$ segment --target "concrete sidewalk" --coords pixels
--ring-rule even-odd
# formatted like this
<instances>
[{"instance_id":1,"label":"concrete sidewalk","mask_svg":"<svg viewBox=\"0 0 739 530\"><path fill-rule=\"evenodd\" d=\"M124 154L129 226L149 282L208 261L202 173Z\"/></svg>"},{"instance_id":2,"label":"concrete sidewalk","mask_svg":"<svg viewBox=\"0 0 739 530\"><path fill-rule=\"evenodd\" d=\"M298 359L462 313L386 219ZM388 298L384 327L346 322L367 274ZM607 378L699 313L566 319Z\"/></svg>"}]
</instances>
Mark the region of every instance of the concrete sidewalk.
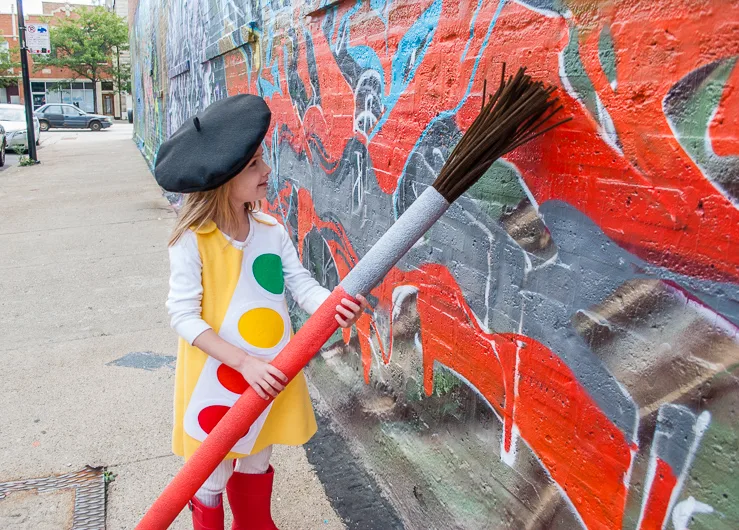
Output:
<instances>
[{"instance_id":1,"label":"concrete sidewalk","mask_svg":"<svg viewBox=\"0 0 739 530\"><path fill-rule=\"evenodd\" d=\"M25 168L16 167L0 173L0 330L3 365L0 381L0 483L68 473L90 466L105 466L117 476L107 489L107 529L131 529L182 464L169 450L176 337L169 327L165 306L168 277L167 239L175 218L131 139L132 127L117 123L111 130L98 133L65 131L45 133L40 166ZM307 460L302 448L277 448L275 452L276 486L273 507L276 522L281 529L344 529ZM37 494L35 490L8 494L0 503L0 528L52 529L71 528L73 495L67 490ZM189 512L184 512L172 528L190 528Z\"/></svg>"}]
</instances>

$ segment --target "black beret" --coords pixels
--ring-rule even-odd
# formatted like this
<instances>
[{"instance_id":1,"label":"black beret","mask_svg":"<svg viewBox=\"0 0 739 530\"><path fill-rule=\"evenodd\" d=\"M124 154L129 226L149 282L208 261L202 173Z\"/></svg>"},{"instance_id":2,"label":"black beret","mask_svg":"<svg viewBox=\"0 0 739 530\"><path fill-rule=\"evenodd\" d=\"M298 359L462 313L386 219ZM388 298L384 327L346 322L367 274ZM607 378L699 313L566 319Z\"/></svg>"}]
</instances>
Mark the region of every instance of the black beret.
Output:
<instances>
[{"instance_id":1,"label":"black beret","mask_svg":"<svg viewBox=\"0 0 739 530\"><path fill-rule=\"evenodd\" d=\"M265 101L259 96L248 94L240 94L217 101L184 123L160 148L157 155L154 172L156 181L166 191L184 193L212 190L227 182L241 172L258 149L266 134L270 124L271 112Z\"/></svg>"}]
</instances>

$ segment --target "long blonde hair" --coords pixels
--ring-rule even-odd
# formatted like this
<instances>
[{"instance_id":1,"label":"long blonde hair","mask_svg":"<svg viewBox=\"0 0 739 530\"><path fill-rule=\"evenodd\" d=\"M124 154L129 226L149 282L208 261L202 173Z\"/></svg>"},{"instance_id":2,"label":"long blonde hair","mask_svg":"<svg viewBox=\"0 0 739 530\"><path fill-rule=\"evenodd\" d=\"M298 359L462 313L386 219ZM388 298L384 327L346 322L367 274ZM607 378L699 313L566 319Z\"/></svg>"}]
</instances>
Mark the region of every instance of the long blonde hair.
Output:
<instances>
[{"instance_id":1,"label":"long blonde hair","mask_svg":"<svg viewBox=\"0 0 739 530\"><path fill-rule=\"evenodd\" d=\"M239 217L244 212L238 212L229 199L231 181L213 190L201 192L194 192L186 195L184 204L179 213L178 218L169 241L169 246L174 245L188 229L198 230L210 221L215 222L219 229L229 234L235 234L239 226ZM253 203L247 203L243 206L247 212L259 211L261 205L260 201Z\"/></svg>"}]
</instances>

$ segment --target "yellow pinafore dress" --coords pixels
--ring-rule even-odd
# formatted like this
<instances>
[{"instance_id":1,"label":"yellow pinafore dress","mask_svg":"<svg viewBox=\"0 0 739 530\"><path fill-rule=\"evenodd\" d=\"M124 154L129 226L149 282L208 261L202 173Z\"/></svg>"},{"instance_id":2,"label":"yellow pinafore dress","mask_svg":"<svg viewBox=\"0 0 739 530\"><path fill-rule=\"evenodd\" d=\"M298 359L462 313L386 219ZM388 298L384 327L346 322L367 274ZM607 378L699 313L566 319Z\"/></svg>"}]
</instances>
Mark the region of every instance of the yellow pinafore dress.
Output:
<instances>
[{"instance_id":1,"label":"yellow pinafore dress","mask_svg":"<svg viewBox=\"0 0 739 530\"><path fill-rule=\"evenodd\" d=\"M255 212L248 245L241 250L232 245L214 223L210 222L195 232L202 265L202 318L221 338L266 361L272 360L289 341L292 331L286 300L282 264L283 245L280 231L284 230L271 216ZM176 365L174 407L173 452L187 460L247 387L247 383L239 373L180 338ZM225 458L231 459L257 453L271 444L300 445L308 441L316 431L317 427L305 377L302 370L271 404Z\"/></svg>"}]
</instances>

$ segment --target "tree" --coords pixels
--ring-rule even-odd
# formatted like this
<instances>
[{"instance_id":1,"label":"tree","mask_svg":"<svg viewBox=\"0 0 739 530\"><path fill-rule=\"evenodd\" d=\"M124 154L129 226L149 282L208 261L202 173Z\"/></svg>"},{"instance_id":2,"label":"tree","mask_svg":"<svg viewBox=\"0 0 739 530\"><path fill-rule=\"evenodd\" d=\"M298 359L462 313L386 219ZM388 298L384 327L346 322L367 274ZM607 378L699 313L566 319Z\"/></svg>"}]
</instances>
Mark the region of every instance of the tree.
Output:
<instances>
[{"instance_id":1,"label":"tree","mask_svg":"<svg viewBox=\"0 0 739 530\"><path fill-rule=\"evenodd\" d=\"M131 75L130 64L126 63L121 63L120 58L120 49L116 49L116 56L113 68L113 76L115 88L118 93L119 103L119 108L122 109L121 92L131 93Z\"/></svg>"},{"instance_id":2,"label":"tree","mask_svg":"<svg viewBox=\"0 0 739 530\"><path fill-rule=\"evenodd\" d=\"M102 7L80 7L73 11L75 16L66 19L53 26L50 31L51 48L52 52L48 57L38 56L34 59L34 71L44 67L53 66L70 69L81 78L89 79L93 84L93 92L95 113L98 109L96 83L107 74L117 80L115 50L126 50L128 46L128 29L124 21L115 14Z\"/></svg>"},{"instance_id":3,"label":"tree","mask_svg":"<svg viewBox=\"0 0 739 530\"><path fill-rule=\"evenodd\" d=\"M18 48L7 50L0 50L0 87L6 88L10 86L18 85L18 74L13 72L20 67L20 62L15 61L14 58L18 57Z\"/></svg>"},{"instance_id":4,"label":"tree","mask_svg":"<svg viewBox=\"0 0 739 530\"><path fill-rule=\"evenodd\" d=\"M116 63L113 67L112 72L115 85L117 91L120 92L131 93L131 69L130 64L126 63L120 62L120 57L116 57Z\"/></svg>"}]
</instances>

